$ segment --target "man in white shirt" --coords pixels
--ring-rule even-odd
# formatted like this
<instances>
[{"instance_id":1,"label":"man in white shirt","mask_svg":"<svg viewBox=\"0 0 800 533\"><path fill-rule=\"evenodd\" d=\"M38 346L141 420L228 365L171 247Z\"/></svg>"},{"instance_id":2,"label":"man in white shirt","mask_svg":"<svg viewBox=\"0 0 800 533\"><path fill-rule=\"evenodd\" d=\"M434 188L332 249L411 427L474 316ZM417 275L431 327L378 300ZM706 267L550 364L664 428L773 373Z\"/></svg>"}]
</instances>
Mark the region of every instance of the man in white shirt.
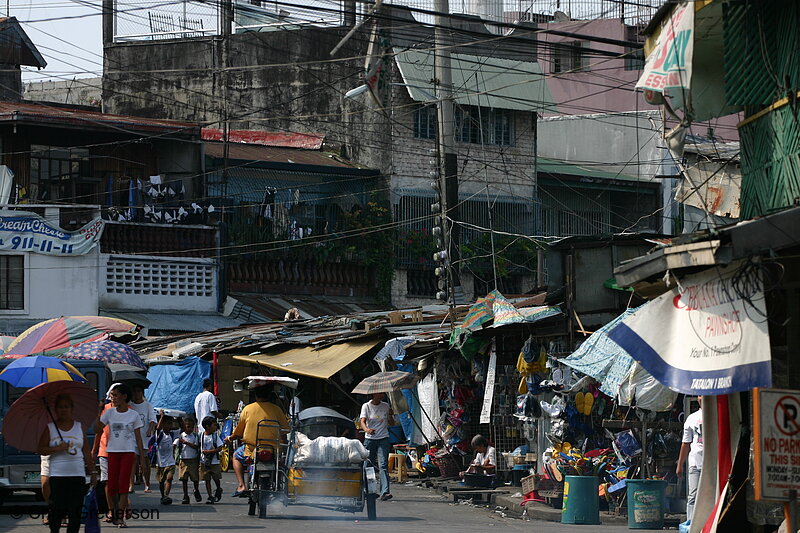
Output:
<instances>
[{"instance_id":1,"label":"man in white shirt","mask_svg":"<svg viewBox=\"0 0 800 533\"><path fill-rule=\"evenodd\" d=\"M138 413L142 422L142 426L139 430L141 437L143 449L138 451L136 455L146 454L150 438L154 433L156 425L156 418L154 409L151 403L144 398L144 389L141 384L134 384L131 386L132 394L132 400L129 404L129 407ZM144 483L144 493L151 493L150 484L151 469L148 461L141 462L142 476ZM136 468L132 469L130 489L132 493Z\"/></svg>"},{"instance_id":2,"label":"man in white shirt","mask_svg":"<svg viewBox=\"0 0 800 533\"><path fill-rule=\"evenodd\" d=\"M687 521L692 519L703 461L703 437L702 408L687 416L684 425L682 443L676 468L676 473L680 478L684 472L684 463L688 462L687 479ZM702 398L698 396L698 401L702 406Z\"/></svg>"},{"instance_id":3,"label":"man in white shirt","mask_svg":"<svg viewBox=\"0 0 800 533\"><path fill-rule=\"evenodd\" d=\"M209 377L203 380L203 392L197 395L194 402L195 414L198 424L208 416L212 416L216 419L220 418L218 410L218 406L216 398L211 390L213 386L213 382Z\"/></svg>"},{"instance_id":4,"label":"man in white shirt","mask_svg":"<svg viewBox=\"0 0 800 533\"><path fill-rule=\"evenodd\" d=\"M385 393L377 393L372 395L372 400L362 405L360 420L361 429L365 432L365 446L370 453L370 461L379 468L381 483L381 500L385 501L392 498L390 491L388 469L388 458L390 451L389 434L388 427L393 415L392 410L388 403L382 401Z\"/></svg>"}]
</instances>

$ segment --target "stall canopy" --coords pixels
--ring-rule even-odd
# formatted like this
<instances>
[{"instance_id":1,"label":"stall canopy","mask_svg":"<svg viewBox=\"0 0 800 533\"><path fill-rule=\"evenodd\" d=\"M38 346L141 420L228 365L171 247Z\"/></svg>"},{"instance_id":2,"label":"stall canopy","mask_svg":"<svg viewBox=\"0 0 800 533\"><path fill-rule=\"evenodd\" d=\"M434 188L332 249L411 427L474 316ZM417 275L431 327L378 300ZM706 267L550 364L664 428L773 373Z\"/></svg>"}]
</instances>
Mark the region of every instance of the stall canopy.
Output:
<instances>
[{"instance_id":1,"label":"stall canopy","mask_svg":"<svg viewBox=\"0 0 800 533\"><path fill-rule=\"evenodd\" d=\"M332 345L318 349L311 346L296 347L274 354L260 354L241 356L233 356L236 360L258 364L267 367L295 374L322 379L328 379L384 340L379 337L368 337Z\"/></svg>"},{"instance_id":2,"label":"stall canopy","mask_svg":"<svg viewBox=\"0 0 800 533\"><path fill-rule=\"evenodd\" d=\"M629 353L608 336L608 332L637 310L627 309L624 313L598 330L586 339L573 354L561 360L562 363L597 380L601 384L600 390L612 398L619 396L621 405L635 405L644 409L656 411L670 410L677 394L662 385L635 362Z\"/></svg>"}]
</instances>

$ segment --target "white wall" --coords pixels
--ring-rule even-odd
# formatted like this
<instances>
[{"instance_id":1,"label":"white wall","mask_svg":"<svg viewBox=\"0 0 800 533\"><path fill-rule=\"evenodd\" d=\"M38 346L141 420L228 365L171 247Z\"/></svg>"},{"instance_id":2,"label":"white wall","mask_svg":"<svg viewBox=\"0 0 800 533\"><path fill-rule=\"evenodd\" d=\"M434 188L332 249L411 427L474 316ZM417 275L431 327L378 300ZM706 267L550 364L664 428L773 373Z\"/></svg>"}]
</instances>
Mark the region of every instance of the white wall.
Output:
<instances>
[{"instance_id":1,"label":"white wall","mask_svg":"<svg viewBox=\"0 0 800 533\"><path fill-rule=\"evenodd\" d=\"M32 253L18 254L2 251L1 255L25 255L25 269L24 286L25 298L25 310L0 310L0 317L11 319L15 318L44 320L65 315L98 315L99 246L87 254L73 257L54 256Z\"/></svg>"},{"instance_id":2,"label":"white wall","mask_svg":"<svg viewBox=\"0 0 800 533\"><path fill-rule=\"evenodd\" d=\"M198 258L178 258L156 257L134 255L102 254L101 259L102 264L100 286L99 303L101 308L111 310L216 312L218 300L218 268L215 260Z\"/></svg>"},{"instance_id":3,"label":"white wall","mask_svg":"<svg viewBox=\"0 0 800 533\"><path fill-rule=\"evenodd\" d=\"M588 163L591 169L624 174L649 181L664 173L664 164L673 164L661 137L661 120L658 111L584 115L543 118L539 123L538 156L576 164Z\"/></svg>"}]
</instances>

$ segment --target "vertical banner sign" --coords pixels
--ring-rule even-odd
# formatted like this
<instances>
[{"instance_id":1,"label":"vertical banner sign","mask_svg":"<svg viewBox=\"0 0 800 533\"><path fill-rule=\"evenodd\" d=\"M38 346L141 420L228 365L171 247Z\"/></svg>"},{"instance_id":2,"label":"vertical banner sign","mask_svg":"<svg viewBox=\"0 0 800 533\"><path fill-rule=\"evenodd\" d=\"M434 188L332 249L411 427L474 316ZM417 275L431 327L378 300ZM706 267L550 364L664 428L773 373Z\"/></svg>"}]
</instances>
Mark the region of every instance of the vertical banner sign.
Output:
<instances>
[{"instance_id":1,"label":"vertical banner sign","mask_svg":"<svg viewBox=\"0 0 800 533\"><path fill-rule=\"evenodd\" d=\"M754 465L755 477L754 481L756 500L789 501L789 490L800 491L800 390L758 389L753 392Z\"/></svg>"},{"instance_id":2,"label":"vertical banner sign","mask_svg":"<svg viewBox=\"0 0 800 533\"><path fill-rule=\"evenodd\" d=\"M483 402L479 423L482 424L486 424L490 423L492 402L494 393L496 374L497 357L494 339L492 342L489 363L486 380Z\"/></svg>"},{"instance_id":3,"label":"vertical banner sign","mask_svg":"<svg viewBox=\"0 0 800 533\"><path fill-rule=\"evenodd\" d=\"M684 2L673 10L672 14L664 23L653 50L647 58L643 73L636 85L637 88L642 88L649 102L656 104L658 98L671 89L683 92L689 92L691 79L693 52L695 2Z\"/></svg>"},{"instance_id":4,"label":"vertical banner sign","mask_svg":"<svg viewBox=\"0 0 800 533\"><path fill-rule=\"evenodd\" d=\"M714 267L683 279L678 287L641 307L610 330L608 336L625 350L661 383L680 393L705 395L723 395L771 385L771 358L763 288L759 269L748 263L737 262L725 267Z\"/></svg>"}]
</instances>

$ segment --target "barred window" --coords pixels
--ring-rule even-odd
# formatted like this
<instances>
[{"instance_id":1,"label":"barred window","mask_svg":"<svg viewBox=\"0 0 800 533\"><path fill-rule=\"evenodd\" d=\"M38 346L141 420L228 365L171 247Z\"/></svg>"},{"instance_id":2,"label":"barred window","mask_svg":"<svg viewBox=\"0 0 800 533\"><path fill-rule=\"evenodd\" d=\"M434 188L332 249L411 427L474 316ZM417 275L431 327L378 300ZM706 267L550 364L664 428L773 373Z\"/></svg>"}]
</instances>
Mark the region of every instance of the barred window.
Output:
<instances>
[{"instance_id":1,"label":"barred window","mask_svg":"<svg viewBox=\"0 0 800 533\"><path fill-rule=\"evenodd\" d=\"M472 107L457 107L455 111L455 136L457 142L477 144L511 145L513 137L513 117L510 110Z\"/></svg>"},{"instance_id":2,"label":"barred window","mask_svg":"<svg viewBox=\"0 0 800 533\"><path fill-rule=\"evenodd\" d=\"M0 255L0 309L7 310L19 310L24 309L24 256L20 255Z\"/></svg>"},{"instance_id":3,"label":"barred window","mask_svg":"<svg viewBox=\"0 0 800 533\"><path fill-rule=\"evenodd\" d=\"M437 111L435 106L431 105L419 106L414 110L413 117L414 122L413 127L413 133L415 138L424 139L436 139L436 133Z\"/></svg>"}]
</instances>

